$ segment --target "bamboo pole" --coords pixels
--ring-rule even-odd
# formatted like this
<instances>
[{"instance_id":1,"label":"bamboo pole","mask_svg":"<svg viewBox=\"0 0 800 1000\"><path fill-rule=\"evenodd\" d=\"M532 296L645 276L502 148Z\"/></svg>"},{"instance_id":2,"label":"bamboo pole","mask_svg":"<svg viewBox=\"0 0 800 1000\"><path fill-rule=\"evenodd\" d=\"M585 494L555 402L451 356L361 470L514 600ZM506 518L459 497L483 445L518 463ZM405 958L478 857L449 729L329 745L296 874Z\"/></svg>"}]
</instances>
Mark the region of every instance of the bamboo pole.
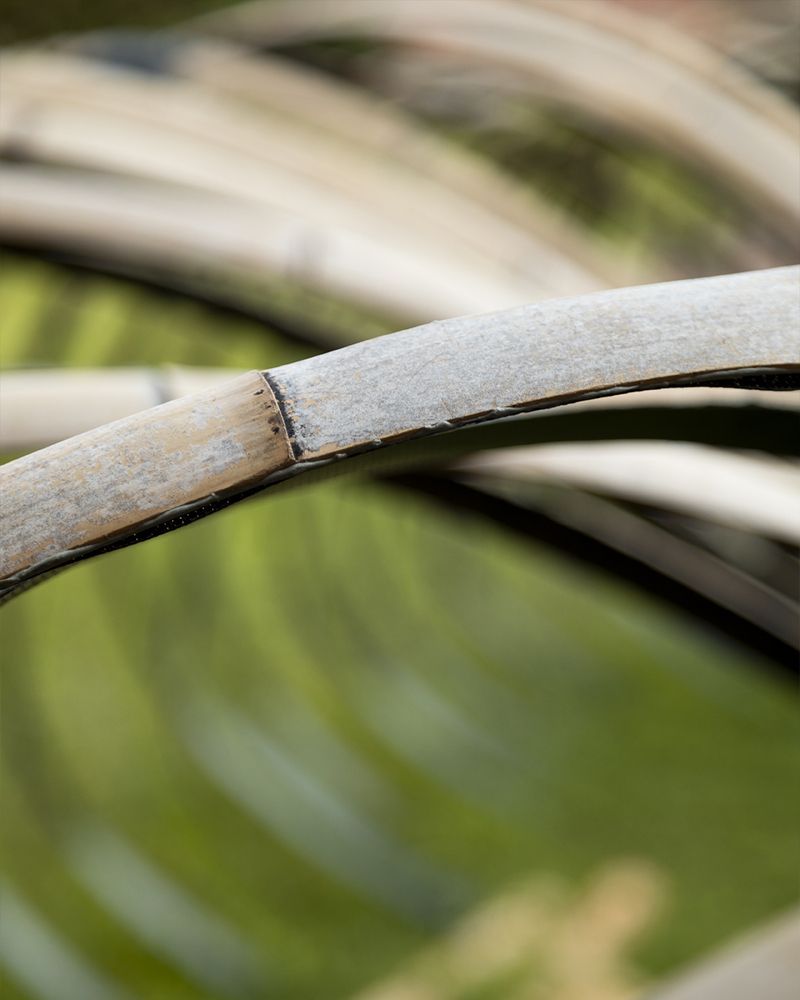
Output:
<instances>
[{"instance_id":1,"label":"bamboo pole","mask_svg":"<svg viewBox=\"0 0 800 1000\"><path fill-rule=\"evenodd\" d=\"M486 481L518 484L556 483L688 514L800 545L800 470L781 458L726 452L719 448L679 440L686 422L670 420L670 412L691 407L700 423L709 410L722 410L731 423L743 407L751 420L758 421L757 407L783 413L796 431L799 399L789 400L788 393L700 387L643 391L626 396L605 397L567 405L566 411L588 414L584 427L598 433L609 411L622 411L620 420L607 423L611 440L580 442L580 425L572 424L577 437L572 442L516 447L522 429L516 428L507 448L464 454L476 438L468 433L447 436L456 460L447 471L478 485ZM218 386L230 379L230 370L167 367L160 369L27 370L4 372L0 378L0 453L12 454L49 445L179 397ZM615 435L631 434L648 406L661 410L663 440L656 440L652 426L648 441L618 440ZM546 443L549 427L556 435L564 407L528 415L526 425L535 438L537 420ZM770 423L763 445L773 445L769 438Z\"/></svg>"},{"instance_id":2,"label":"bamboo pole","mask_svg":"<svg viewBox=\"0 0 800 1000\"><path fill-rule=\"evenodd\" d=\"M418 437L438 435L463 426L585 398L688 383L702 384L715 377L748 378L755 374L800 373L798 267L604 292L496 313L436 322L260 373L250 373L216 388L137 414L11 462L0 471L3 520L1 577L8 593L42 573L113 545L126 544L219 509L284 479Z\"/></svg>"}]
</instances>

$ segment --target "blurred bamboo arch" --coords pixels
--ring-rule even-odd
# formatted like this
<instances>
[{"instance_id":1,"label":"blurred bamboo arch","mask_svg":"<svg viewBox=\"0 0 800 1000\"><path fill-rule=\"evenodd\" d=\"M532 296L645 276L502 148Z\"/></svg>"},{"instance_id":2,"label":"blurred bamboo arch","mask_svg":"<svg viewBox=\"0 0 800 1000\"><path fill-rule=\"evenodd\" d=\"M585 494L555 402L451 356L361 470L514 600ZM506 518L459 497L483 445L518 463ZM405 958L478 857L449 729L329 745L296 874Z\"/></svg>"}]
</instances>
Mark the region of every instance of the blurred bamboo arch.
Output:
<instances>
[{"instance_id":1,"label":"blurred bamboo arch","mask_svg":"<svg viewBox=\"0 0 800 1000\"><path fill-rule=\"evenodd\" d=\"M490 303L509 294L508 285L478 278L472 270L461 271L445 262L440 272L429 255L421 260L401 247L371 238L349 228L300 219L278 207L274 209L227 197L172 190L124 177L91 177L14 166L0 169L4 195L8 198L0 222L3 241L42 248L77 249L101 258L152 262L179 272L202 266L224 274L238 272L258 280L270 275L299 282L405 319L417 321L464 312L488 310ZM521 288L514 290L512 302L524 300Z\"/></svg>"},{"instance_id":2,"label":"blurred bamboo arch","mask_svg":"<svg viewBox=\"0 0 800 1000\"><path fill-rule=\"evenodd\" d=\"M102 34L76 38L65 50L109 61L120 70L128 49L145 57L153 47L168 76L192 84L191 93L233 99L284 127L290 121L298 124L294 138L306 142L313 136L327 136L323 151L337 157L345 148L375 171L381 170L383 181L395 180L401 167L425 206L442 215L440 207L430 204L429 192L444 199L445 206L454 193L476 218L504 221L506 242L513 233L524 259L525 241L541 242L555 265L558 253L604 284L621 283L626 276L616 263L592 248L588 234L527 186L520 185L490 161L442 138L410 115L364 90L275 55L253 56L246 47L221 40L178 35L167 40L137 35L120 39ZM448 226L464 227L462 220L441 216ZM332 181L330 164L315 164Z\"/></svg>"},{"instance_id":3,"label":"blurred bamboo arch","mask_svg":"<svg viewBox=\"0 0 800 1000\"><path fill-rule=\"evenodd\" d=\"M21 156L178 184L251 204L263 214L262 225L268 228L287 223L295 229L295 262L281 265L287 270L326 257L325 232L352 236L370 247L354 269L367 271L367 259L381 253L395 255L394 274L411 267L418 276L435 273L437 285L458 287L475 296L472 307L423 309L416 314L426 318L493 306L519 304L537 297L605 287L614 268L584 264L491 210L485 210L441 183L430 183L424 176L395 168L393 162L362 154L303 129L287 126L285 118L252 114L195 87L106 68L101 64L67 57L32 55L6 59L4 113L0 141ZM371 282L387 267L376 261ZM592 257L586 240L582 256Z\"/></svg>"},{"instance_id":4,"label":"blurred bamboo arch","mask_svg":"<svg viewBox=\"0 0 800 1000\"><path fill-rule=\"evenodd\" d=\"M427 50L440 49L479 62L500 65L518 72L529 89L557 102L572 104L588 113L643 132L658 143L681 149L756 200L769 214L773 225L795 247L800 212L800 163L796 154L800 119L790 104L705 46L659 24L657 32L630 9L620 10L599 0L566 4L549 0L493 0L441 0L433 5L421 0L343 0L334 4L313 0L300 4L256 0L200 19L198 26L249 43L283 44L337 36L379 37Z\"/></svg>"}]
</instances>

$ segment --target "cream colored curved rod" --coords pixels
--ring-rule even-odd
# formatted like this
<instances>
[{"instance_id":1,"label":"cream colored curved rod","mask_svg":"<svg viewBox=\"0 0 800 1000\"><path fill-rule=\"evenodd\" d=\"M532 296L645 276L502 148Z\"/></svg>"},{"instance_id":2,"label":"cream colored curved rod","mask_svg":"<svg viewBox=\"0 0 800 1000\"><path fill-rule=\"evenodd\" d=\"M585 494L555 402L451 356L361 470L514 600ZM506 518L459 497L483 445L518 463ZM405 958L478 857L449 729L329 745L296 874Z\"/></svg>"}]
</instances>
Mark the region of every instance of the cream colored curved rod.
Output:
<instances>
[{"instance_id":1,"label":"cream colored curved rod","mask_svg":"<svg viewBox=\"0 0 800 1000\"><path fill-rule=\"evenodd\" d=\"M400 244L367 236L344 225L329 224L312 217L303 218L281 208L252 204L246 201L117 176L107 176L13 166L0 168L0 240L99 253L127 261L245 276L258 281L273 275L412 322L461 313L487 311L508 298L509 285L479 271L454 267L450 260L420 255ZM513 294L516 302L525 297L521 287Z\"/></svg>"},{"instance_id":2,"label":"cream colored curved rod","mask_svg":"<svg viewBox=\"0 0 800 1000\"><path fill-rule=\"evenodd\" d=\"M800 545L800 468L770 457L730 453L709 446L669 440L619 441L543 444L473 454L449 467L460 478L508 481L521 485L554 482L685 513ZM169 367L159 369L18 370L0 374L0 454L13 454L46 446L179 397L217 387L231 377L231 370ZM720 409L732 419L737 408L746 407L753 414L755 405L784 411L797 422L799 394L712 388L646 390L627 396L604 397L567 406L573 412L585 409L596 418L611 409L627 409L630 423L638 420L641 407L660 407L665 413L663 430L666 436L674 427L666 411L683 407ZM469 448L470 434L451 435L453 448ZM547 423L558 422L559 410L546 410L537 415Z\"/></svg>"},{"instance_id":3,"label":"cream colored curved rod","mask_svg":"<svg viewBox=\"0 0 800 1000\"><path fill-rule=\"evenodd\" d=\"M798 268L782 269L640 287L548 302L503 312L436 322L261 373L251 372L222 385L134 415L11 462L0 471L2 514L2 559L0 574L8 593L50 569L195 519L286 479L418 437L441 434L466 425L582 398L706 380L719 374L800 371Z\"/></svg>"},{"instance_id":4,"label":"cream colored curved rod","mask_svg":"<svg viewBox=\"0 0 800 1000\"><path fill-rule=\"evenodd\" d=\"M600 0L584 3L545 2L517 3L506 0L342 0L305 0L300 5L286 0L257 0L201 19L196 26L245 42L281 42L347 34L379 36L429 50L433 49L518 71L531 91L641 132L705 165L740 188L757 206L769 210L773 224L791 237L800 217L800 162L796 153L800 127L797 113L784 99L697 41L681 35L664 23L642 20L628 7L618 10Z\"/></svg>"},{"instance_id":5,"label":"cream colored curved rod","mask_svg":"<svg viewBox=\"0 0 800 1000\"><path fill-rule=\"evenodd\" d=\"M207 91L204 87L161 77L148 77L69 56L33 52L11 54L4 59L4 96L0 111L0 142L30 158L132 175L196 188L290 214L299 225L347 228L375 242L389 245L459 283L493 284L494 305L505 306L559 294L574 294L606 287L607 281L520 228L422 173L414 175L390 158L378 158L262 106L257 114L250 106Z\"/></svg>"},{"instance_id":6,"label":"cream colored curved rod","mask_svg":"<svg viewBox=\"0 0 800 1000\"><path fill-rule=\"evenodd\" d=\"M245 47L219 41L194 40L183 42L175 51L169 68L174 73L219 92L270 109L347 143L368 150L382 161L402 166L417 178L424 177L465 197L473 205L480 206L546 248L555 268L561 255L603 287L612 287L633 280L629 270L595 249L590 235L529 187L521 185L489 160L441 137L387 100L377 98L370 92L276 55L254 58Z\"/></svg>"},{"instance_id":7,"label":"cream colored curved rod","mask_svg":"<svg viewBox=\"0 0 800 1000\"><path fill-rule=\"evenodd\" d=\"M190 82L208 93L245 103L246 107L267 114L284 128L291 122L298 142L307 144L309 128L318 141L324 135L334 156L345 147L366 156L391 177L399 170L415 183L415 191L444 197L437 209L449 226L464 224L460 213L440 212L456 192L468 207L467 218L477 219L476 205L495 218L492 247L508 245L519 259L543 257L556 270L579 267L588 286L611 287L639 277L595 249L591 235L566 216L485 158L444 139L387 101L376 98L372 93L278 56L253 56L245 47L221 41L188 37L171 46L167 62L170 75ZM103 36L98 41L90 35L64 41L65 50L90 55L104 52ZM331 175L333 165L325 155L312 166ZM384 201L392 191L383 186ZM502 219L504 230L495 224Z\"/></svg>"},{"instance_id":8,"label":"cream colored curved rod","mask_svg":"<svg viewBox=\"0 0 800 1000\"><path fill-rule=\"evenodd\" d=\"M489 478L523 486L547 481L669 510L674 510L800 546L800 466L762 456L730 453L702 445L662 441L634 442L628 441L546 445L479 454L455 465L454 473L471 481Z\"/></svg>"}]
</instances>

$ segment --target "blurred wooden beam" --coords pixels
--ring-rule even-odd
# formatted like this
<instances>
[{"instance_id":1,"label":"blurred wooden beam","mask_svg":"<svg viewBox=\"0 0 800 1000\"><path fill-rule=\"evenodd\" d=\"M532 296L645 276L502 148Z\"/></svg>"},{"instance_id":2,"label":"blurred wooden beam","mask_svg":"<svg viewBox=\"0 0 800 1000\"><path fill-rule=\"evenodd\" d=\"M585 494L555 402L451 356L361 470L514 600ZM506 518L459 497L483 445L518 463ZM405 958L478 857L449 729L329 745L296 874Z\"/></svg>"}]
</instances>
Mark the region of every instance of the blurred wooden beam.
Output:
<instances>
[{"instance_id":1,"label":"blurred wooden beam","mask_svg":"<svg viewBox=\"0 0 800 1000\"><path fill-rule=\"evenodd\" d=\"M464 288L464 312L469 295L483 288L486 303L497 308L561 294L576 294L606 287L609 281L545 240L423 172L411 172L393 157L376 156L362 146L345 143L323 130L309 127L262 101L257 107L197 83L141 74L74 56L35 52L7 54L4 63L4 99L0 115L0 142L18 158L133 176L207 192L253 205L269 226L274 216L292 223L306 257L327 259L326 239L331 231L357 234L362 241L388 247L440 276L441 283Z\"/></svg>"},{"instance_id":2,"label":"blurred wooden beam","mask_svg":"<svg viewBox=\"0 0 800 1000\"><path fill-rule=\"evenodd\" d=\"M713 50L662 22L599 0L583 3L578 0L530 0L522 3L505 0L342 0L305 0L301 5L285 0L257 0L199 18L197 27L249 44L284 45L334 37L382 38L418 48L459 55L477 65L492 64L518 73L529 91L638 132L704 166L742 191L746 198L768 214L772 226L795 243L800 213L800 158L796 155L800 118L789 102Z\"/></svg>"},{"instance_id":3,"label":"blurred wooden beam","mask_svg":"<svg viewBox=\"0 0 800 1000\"><path fill-rule=\"evenodd\" d=\"M793 545L800 545L800 466L760 455L733 453L694 444L652 441L637 443L627 441L548 445L485 453L462 460L452 469L457 475L479 483L486 479L518 485L522 490L533 483L554 482L599 494L684 513L767 536Z\"/></svg>"}]
</instances>

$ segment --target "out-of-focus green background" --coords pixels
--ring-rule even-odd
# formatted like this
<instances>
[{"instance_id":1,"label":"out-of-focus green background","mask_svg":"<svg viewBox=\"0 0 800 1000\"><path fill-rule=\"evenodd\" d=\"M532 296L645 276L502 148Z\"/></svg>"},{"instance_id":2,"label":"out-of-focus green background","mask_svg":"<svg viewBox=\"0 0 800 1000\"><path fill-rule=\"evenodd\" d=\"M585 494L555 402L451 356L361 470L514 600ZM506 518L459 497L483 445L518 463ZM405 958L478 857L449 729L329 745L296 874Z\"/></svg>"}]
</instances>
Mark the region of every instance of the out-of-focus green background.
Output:
<instances>
[{"instance_id":1,"label":"out-of-focus green background","mask_svg":"<svg viewBox=\"0 0 800 1000\"><path fill-rule=\"evenodd\" d=\"M799 812L797 709L764 663L599 572L591 573L477 518L450 514L385 486L344 479L246 504L183 530L75 567L2 608L4 915L0 932L0 992L7 998L334 998L352 996L622 998L794 901ZM198 365L268 368L297 358L299 349L273 331L124 283L8 253L0 275L3 366ZM585 220L626 252L649 241L654 219L677 241L668 254L714 255L696 239L714 210L698 180L653 150L591 145L576 124L537 119L536 143L451 123L440 125L568 205L579 187L619 158L628 172ZM204 5L13 4L4 17L7 40L116 23L158 25L180 20ZM568 150L582 154L571 186L560 167ZM514 948L519 921L530 928L530 943ZM365 335L392 324L363 317ZM326 322L318 301L308 313Z\"/></svg>"}]
</instances>

